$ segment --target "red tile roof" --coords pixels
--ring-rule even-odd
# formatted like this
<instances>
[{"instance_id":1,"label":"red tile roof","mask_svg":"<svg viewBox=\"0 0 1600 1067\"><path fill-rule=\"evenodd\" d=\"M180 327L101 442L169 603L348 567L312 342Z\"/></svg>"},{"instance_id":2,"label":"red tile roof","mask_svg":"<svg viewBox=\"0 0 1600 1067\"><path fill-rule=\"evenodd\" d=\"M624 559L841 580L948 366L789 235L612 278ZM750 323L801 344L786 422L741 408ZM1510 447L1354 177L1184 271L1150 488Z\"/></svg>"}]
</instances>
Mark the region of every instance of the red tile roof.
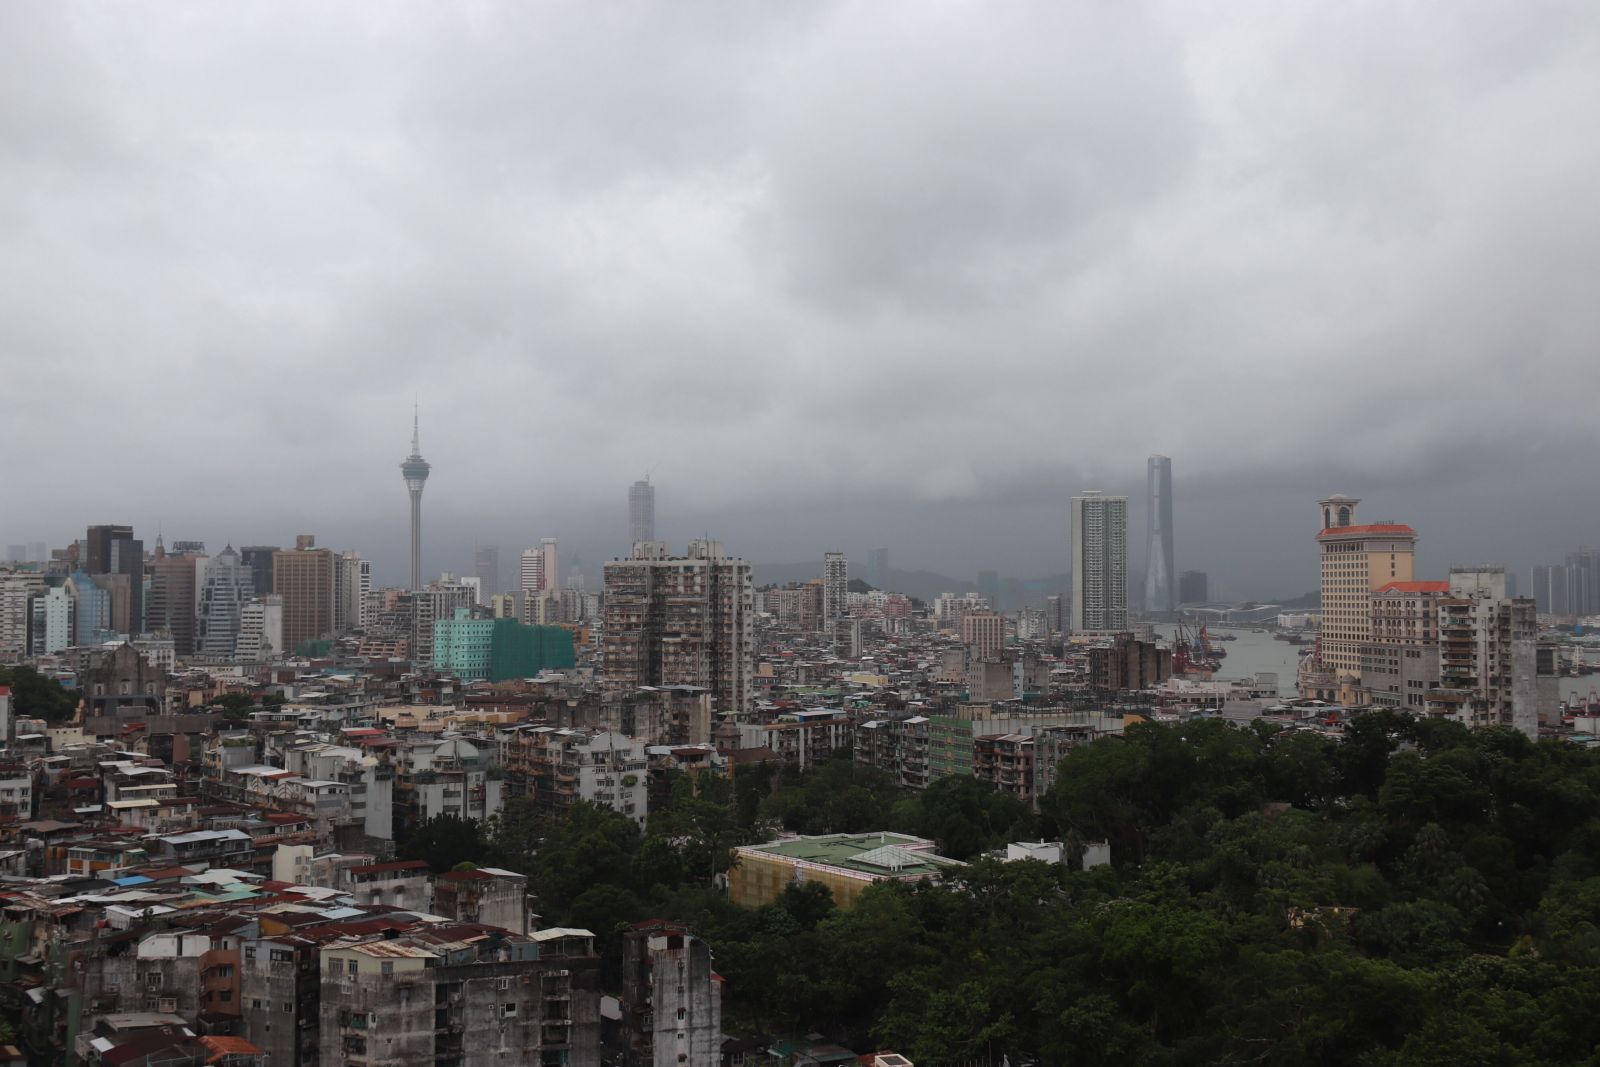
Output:
<instances>
[{"instance_id":1,"label":"red tile roof","mask_svg":"<svg viewBox=\"0 0 1600 1067\"><path fill-rule=\"evenodd\" d=\"M264 1051L243 1038L217 1035L201 1035L198 1040L210 1051L206 1063L215 1063L229 1055L260 1056Z\"/></svg>"},{"instance_id":2,"label":"red tile roof","mask_svg":"<svg viewBox=\"0 0 1600 1067\"><path fill-rule=\"evenodd\" d=\"M1317 537L1344 536L1407 537L1416 537L1416 532L1412 527L1402 524L1377 524L1326 528L1321 531Z\"/></svg>"},{"instance_id":3,"label":"red tile roof","mask_svg":"<svg viewBox=\"0 0 1600 1067\"><path fill-rule=\"evenodd\" d=\"M350 874L384 873L413 869L429 870L428 864L422 860L406 860L351 867L348 870Z\"/></svg>"},{"instance_id":4,"label":"red tile roof","mask_svg":"<svg viewBox=\"0 0 1600 1067\"><path fill-rule=\"evenodd\" d=\"M1419 593L1441 593L1448 592L1450 587L1448 581L1393 581L1379 588L1376 592Z\"/></svg>"}]
</instances>

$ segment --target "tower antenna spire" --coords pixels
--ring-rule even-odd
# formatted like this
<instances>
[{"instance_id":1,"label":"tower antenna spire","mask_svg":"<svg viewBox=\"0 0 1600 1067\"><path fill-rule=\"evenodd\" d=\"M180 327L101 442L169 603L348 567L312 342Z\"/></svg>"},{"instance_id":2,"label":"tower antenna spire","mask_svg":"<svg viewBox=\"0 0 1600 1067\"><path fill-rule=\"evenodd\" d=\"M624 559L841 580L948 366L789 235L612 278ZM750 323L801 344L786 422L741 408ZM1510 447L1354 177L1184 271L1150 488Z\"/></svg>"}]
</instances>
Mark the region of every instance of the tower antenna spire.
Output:
<instances>
[{"instance_id":1,"label":"tower antenna spire","mask_svg":"<svg viewBox=\"0 0 1600 1067\"><path fill-rule=\"evenodd\" d=\"M411 515L410 588L413 592L420 589L421 498L431 467L420 453L419 428L419 400L414 400L413 441L411 454L400 465L410 499Z\"/></svg>"}]
</instances>

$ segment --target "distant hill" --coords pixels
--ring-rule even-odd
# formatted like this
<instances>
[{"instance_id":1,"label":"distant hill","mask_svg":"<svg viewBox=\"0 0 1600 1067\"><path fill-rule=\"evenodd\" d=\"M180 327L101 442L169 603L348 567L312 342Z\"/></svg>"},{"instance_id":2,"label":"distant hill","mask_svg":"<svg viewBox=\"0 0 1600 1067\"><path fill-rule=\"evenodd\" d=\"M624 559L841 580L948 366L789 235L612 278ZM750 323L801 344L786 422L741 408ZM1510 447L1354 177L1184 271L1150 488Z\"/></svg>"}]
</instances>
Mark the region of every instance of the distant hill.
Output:
<instances>
[{"instance_id":1,"label":"distant hill","mask_svg":"<svg viewBox=\"0 0 1600 1067\"><path fill-rule=\"evenodd\" d=\"M926 570L905 571L890 567L886 584L889 591L902 593L928 602L946 592L961 594L978 591L977 578L957 578ZM1037 579L1001 578L1000 583L1000 610L1010 612L1025 606L1043 608L1045 597L1070 590L1070 575L1056 574ZM753 563L754 578L757 586L805 581L822 576L820 561L781 564ZM859 561L852 560L851 576L872 583L874 579Z\"/></svg>"}]
</instances>

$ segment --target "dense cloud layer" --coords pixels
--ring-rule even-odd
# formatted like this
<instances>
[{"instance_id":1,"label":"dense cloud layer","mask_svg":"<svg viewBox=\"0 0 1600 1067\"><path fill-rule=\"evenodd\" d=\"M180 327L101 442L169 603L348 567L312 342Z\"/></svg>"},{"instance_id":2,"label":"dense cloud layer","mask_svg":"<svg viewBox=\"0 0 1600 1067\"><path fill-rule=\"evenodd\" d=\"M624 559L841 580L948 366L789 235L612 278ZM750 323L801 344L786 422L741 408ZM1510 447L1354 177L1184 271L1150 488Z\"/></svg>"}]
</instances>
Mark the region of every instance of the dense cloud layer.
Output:
<instances>
[{"instance_id":1,"label":"dense cloud layer","mask_svg":"<svg viewBox=\"0 0 1600 1067\"><path fill-rule=\"evenodd\" d=\"M405 502L399 474L414 396L423 408L429 570L464 568L475 538L515 546L555 533L593 558L621 550L625 485L648 468L661 486L662 532L676 540L711 531L755 559L796 559L887 544L903 565L1043 575L1065 566L1065 496L1092 483L1138 494L1146 452L1175 456L1180 566L1213 569L1241 596L1308 588L1311 500L1341 490L1422 527L1431 566L1479 556L1523 565L1585 539L1600 542L1593 488L1600 226L1592 184L1600 154L1600 15L1587 3L1451 3L1420 5L1149 4L171 4L125 8L43 2L0 5L0 408L5 434L0 542L67 539L89 521L125 521L216 541L284 541L303 528L377 557L382 580L400 577Z\"/></svg>"}]
</instances>

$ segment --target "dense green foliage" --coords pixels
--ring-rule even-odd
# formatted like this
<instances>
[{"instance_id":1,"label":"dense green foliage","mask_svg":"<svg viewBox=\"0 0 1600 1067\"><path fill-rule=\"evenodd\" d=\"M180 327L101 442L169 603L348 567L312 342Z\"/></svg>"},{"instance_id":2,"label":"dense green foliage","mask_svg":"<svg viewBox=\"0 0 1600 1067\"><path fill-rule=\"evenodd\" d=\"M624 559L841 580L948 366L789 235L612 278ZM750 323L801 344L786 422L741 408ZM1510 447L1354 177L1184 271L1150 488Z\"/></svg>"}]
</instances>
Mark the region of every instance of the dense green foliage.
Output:
<instances>
[{"instance_id":1,"label":"dense green foliage","mask_svg":"<svg viewBox=\"0 0 1600 1067\"><path fill-rule=\"evenodd\" d=\"M256 706L252 698L248 695L242 693L230 692L219 695L210 701L210 705L221 710L225 718L236 720L245 719Z\"/></svg>"},{"instance_id":2,"label":"dense green foliage","mask_svg":"<svg viewBox=\"0 0 1600 1067\"><path fill-rule=\"evenodd\" d=\"M486 863L493 852L484 835L484 823L451 814L443 814L427 820L417 827L401 844L398 850L398 858L413 860L418 859L426 861L434 872L450 871L465 862Z\"/></svg>"},{"instance_id":3,"label":"dense green foliage","mask_svg":"<svg viewBox=\"0 0 1600 1067\"><path fill-rule=\"evenodd\" d=\"M0 685L11 688L12 715L19 717L38 717L53 723L64 722L71 719L77 708L78 694L30 666L19 665L10 667L0 666Z\"/></svg>"},{"instance_id":4,"label":"dense green foliage","mask_svg":"<svg viewBox=\"0 0 1600 1067\"><path fill-rule=\"evenodd\" d=\"M971 780L947 780L914 797L875 772L835 761L804 775L761 769L727 780L679 778L645 834L625 818L583 804L558 820L512 805L483 852L528 874L548 923L586 925L613 948L623 923L651 916L686 920L713 944L726 985L725 1028L732 1032L789 1033L815 1030L859 1047L894 1047L927 1066L988 1057L1076 1064L1600 1064L1600 1022L1584 996L1600 982L1600 757L1574 746L1383 713L1356 720L1344 741L1205 723L1144 727L1070 753L1038 819ZM1043 833L1069 842L1111 841L1115 866L1088 871L981 859L939 885L873 887L846 913L816 884L793 888L769 908L738 910L713 883L734 845L780 826L809 833L884 827L928 834L965 857L1006 840Z\"/></svg>"}]
</instances>

